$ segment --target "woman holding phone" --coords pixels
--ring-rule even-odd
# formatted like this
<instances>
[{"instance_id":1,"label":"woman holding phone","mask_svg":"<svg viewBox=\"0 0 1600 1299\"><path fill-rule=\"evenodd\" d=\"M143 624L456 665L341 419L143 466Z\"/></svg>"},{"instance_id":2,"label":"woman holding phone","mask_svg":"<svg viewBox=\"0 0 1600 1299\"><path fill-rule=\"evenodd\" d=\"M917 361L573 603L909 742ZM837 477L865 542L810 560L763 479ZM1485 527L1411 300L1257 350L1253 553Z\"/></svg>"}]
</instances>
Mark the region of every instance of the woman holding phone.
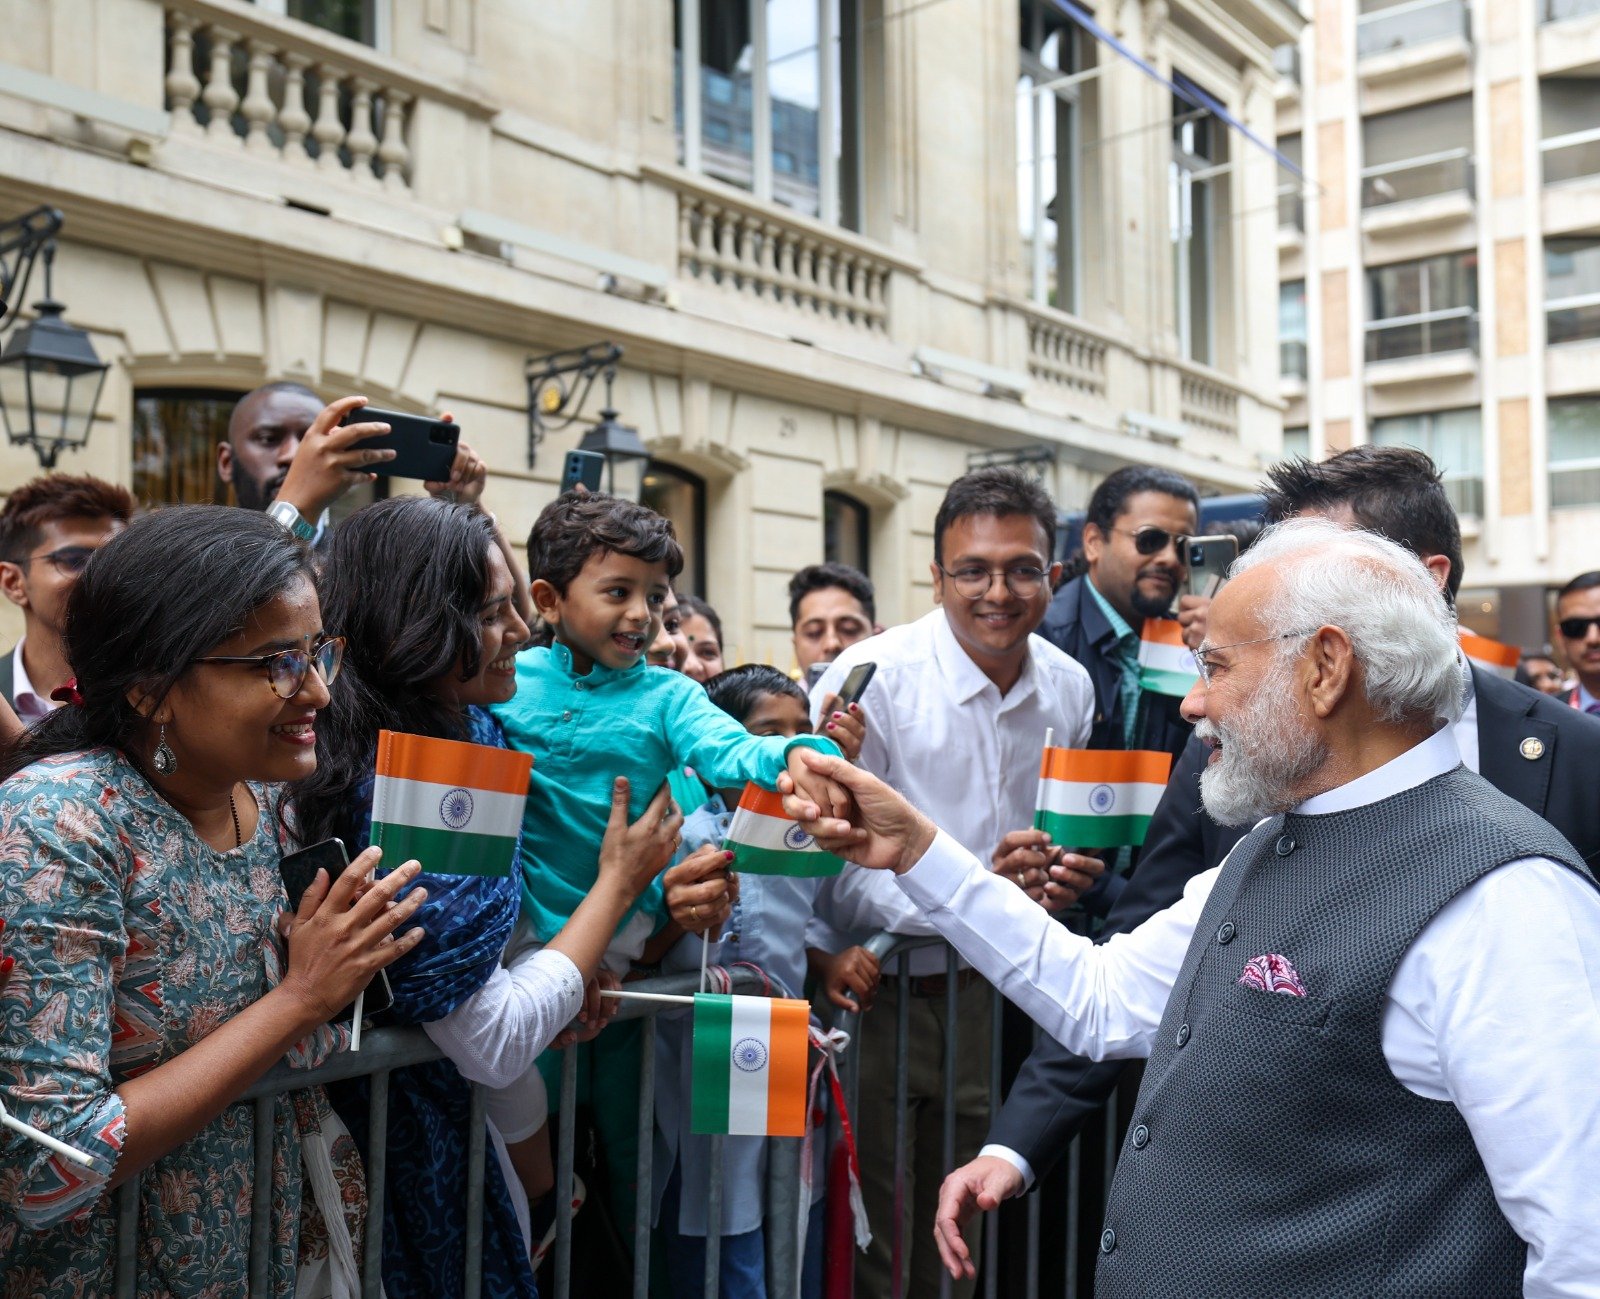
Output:
<instances>
[{"instance_id":1,"label":"woman holding phone","mask_svg":"<svg viewBox=\"0 0 1600 1299\"><path fill-rule=\"evenodd\" d=\"M670 859L682 820L663 793L629 827L626 782L619 782L594 888L552 943L503 969L501 961L521 907L516 849L481 875L426 875L430 896L419 915L426 940L389 970L398 1022L422 1025L449 1059L396 1073L390 1091L383 1281L389 1299L420 1299L454 1291L465 1264L469 1079L497 1089L489 1108L491 1144L482 1249L485 1294L536 1295L530 1251L554 1225L553 1170L529 1140L543 1116L523 1118L512 1086L575 1017L592 1036L616 1005L598 999L598 960L624 912ZM318 767L294 792L304 842L338 838L353 855L368 843L378 731L392 731L498 746L505 741L487 708L515 692L514 657L530 636L513 598L514 578L488 516L471 507L422 498L394 498L357 511L334 532L320 580L325 616L350 636L351 648L317 735ZM366 1085L357 1082L336 1091L334 1100L356 1134L366 1133ZM525 1224L524 1189L545 1214Z\"/></svg>"},{"instance_id":2,"label":"woman holding phone","mask_svg":"<svg viewBox=\"0 0 1600 1299\"><path fill-rule=\"evenodd\" d=\"M0 1140L0 1248L8 1291L49 1298L112 1293L116 1237L115 1187L139 1172L138 1293L183 1297L248 1291L252 1178L271 1178L274 1213L268 1232L270 1294L293 1297L301 1269L332 1266L334 1294L351 1285L363 1207L358 1162L348 1140L330 1139L331 1113L318 1091L280 1097L274 1106L271 1168L256 1168L255 1109L234 1101L278 1060L315 1065L341 1042L328 1022L379 970L418 945L419 890L390 906L418 869L413 862L356 898L378 854L361 857L336 880L317 877L284 940L282 784L308 775L315 763L315 723L340 664L341 641L325 634L306 549L264 516L233 508L176 507L137 520L99 552L69 597L64 644L77 678L62 691L67 704L6 745L0 765L0 855L7 872L0 908L16 970L0 997L0 1096L10 1113L89 1155L85 1169L9 1131ZM316 1203L310 1182L340 1184L340 1203ZM322 1175L303 1179L302 1160L320 1162Z\"/></svg>"}]
</instances>

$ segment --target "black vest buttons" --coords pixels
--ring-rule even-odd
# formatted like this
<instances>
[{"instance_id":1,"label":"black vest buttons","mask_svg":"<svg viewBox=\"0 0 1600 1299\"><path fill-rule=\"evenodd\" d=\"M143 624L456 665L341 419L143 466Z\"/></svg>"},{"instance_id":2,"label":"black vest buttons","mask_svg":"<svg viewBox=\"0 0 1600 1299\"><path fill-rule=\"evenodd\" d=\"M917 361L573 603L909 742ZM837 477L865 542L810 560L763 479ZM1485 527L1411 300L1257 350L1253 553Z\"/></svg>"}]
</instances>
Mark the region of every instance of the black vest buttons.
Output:
<instances>
[{"instance_id":1,"label":"black vest buttons","mask_svg":"<svg viewBox=\"0 0 1600 1299\"><path fill-rule=\"evenodd\" d=\"M1109 1254L1116 1248L1116 1234L1113 1229L1107 1227L1102 1233L1100 1239L1100 1248L1102 1253Z\"/></svg>"},{"instance_id":2,"label":"black vest buttons","mask_svg":"<svg viewBox=\"0 0 1600 1299\"><path fill-rule=\"evenodd\" d=\"M1288 857L1298 846L1295 840L1290 836L1286 834L1279 837L1275 845L1275 852L1279 857Z\"/></svg>"},{"instance_id":3,"label":"black vest buttons","mask_svg":"<svg viewBox=\"0 0 1600 1299\"><path fill-rule=\"evenodd\" d=\"M1236 927L1230 920L1222 924L1217 932L1217 942L1221 945L1228 945L1236 936Z\"/></svg>"},{"instance_id":4,"label":"black vest buttons","mask_svg":"<svg viewBox=\"0 0 1600 1299\"><path fill-rule=\"evenodd\" d=\"M1142 1150L1148 1144L1150 1137L1148 1126L1140 1123L1131 1131L1131 1142L1134 1149Z\"/></svg>"},{"instance_id":5,"label":"black vest buttons","mask_svg":"<svg viewBox=\"0 0 1600 1299\"><path fill-rule=\"evenodd\" d=\"M1177 1047L1181 1048L1185 1046L1191 1035L1191 1030L1189 1024L1185 1023L1178 1028L1175 1039Z\"/></svg>"}]
</instances>

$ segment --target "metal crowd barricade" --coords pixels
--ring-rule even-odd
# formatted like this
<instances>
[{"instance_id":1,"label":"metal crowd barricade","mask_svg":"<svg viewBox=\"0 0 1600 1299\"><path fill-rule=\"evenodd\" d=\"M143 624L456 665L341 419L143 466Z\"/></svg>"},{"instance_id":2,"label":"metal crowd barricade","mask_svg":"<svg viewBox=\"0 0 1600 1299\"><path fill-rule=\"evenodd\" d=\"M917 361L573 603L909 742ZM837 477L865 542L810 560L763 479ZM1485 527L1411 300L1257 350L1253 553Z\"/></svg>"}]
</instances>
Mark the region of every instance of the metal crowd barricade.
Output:
<instances>
[{"instance_id":1,"label":"metal crowd barricade","mask_svg":"<svg viewBox=\"0 0 1600 1299\"><path fill-rule=\"evenodd\" d=\"M277 1065L235 1102L254 1106L257 1174L252 1181L249 1299L268 1299L271 1214L271 1160L274 1105L281 1095L364 1076L370 1079L367 1179L368 1227L359 1266L362 1299L378 1299L383 1294L381 1276L389 1083L393 1070L443 1058L421 1028L386 1028L366 1033L359 1053L343 1052L312 1071ZM773 1139L768 1160L767 1198L769 1294L775 1299L797 1299L795 1237L798 1223L799 1139ZM470 1133L464 1190L467 1213L467 1235L461 1292L465 1299L479 1299L481 1292L486 1157L486 1088L471 1086ZM652 1039L641 1053L637 1211L634 1225L634 1297L644 1299L649 1291L655 1059ZM558 1207L554 1299L570 1299L575 1104L560 1107L561 1136L557 1168ZM131 1299L137 1292L137 1236L140 1176L136 1175L118 1187L116 1203L115 1299ZM713 1137L706 1294L714 1299L717 1289L722 1182L721 1137ZM682 974L630 983L630 991L684 995L698 990L698 974ZM751 968L729 971L733 992L767 992L762 975ZM623 999L616 1019L653 1019L661 1003ZM577 1050L568 1048L563 1058L562 1095L571 1098L576 1082Z\"/></svg>"},{"instance_id":2,"label":"metal crowd barricade","mask_svg":"<svg viewBox=\"0 0 1600 1299\"><path fill-rule=\"evenodd\" d=\"M948 1029L943 1055L942 1169L946 1177L955 1168L956 1114L954 1103L960 1032L957 1020L959 959L957 953L939 938L908 937L882 932L861 944L879 960L883 978L896 980L894 1167L894 1202L902 1205L906 1194L909 1076L910 952L935 946L945 953L945 1004ZM1087 1196L1103 1211L1108 1201L1121 1130L1118 1093L1113 1093L1106 1104L1102 1176L1086 1186L1082 1169L1084 1136L1074 1137L1066 1157L1067 1201L1063 1234L1051 1236L1052 1246L1063 1249L1065 1280L1062 1299L1089 1299L1078 1281L1082 1241L1080 1218ZM1022 1299L1040 1299L1040 1251L1044 1246L1041 1189L1036 1185L1025 1198L1026 1242ZM988 1213L983 1221L983 1293L986 1299L1000 1296L1000 1214ZM861 1014L842 1010L835 1013L835 1026L852 1034L852 1049L846 1053L841 1079L850 1113L855 1115L860 1085L860 1056L854 1047ZM990 1114L997 1113L1002 1099L1003 1068L1002 1053L1003 1001L1001 994L993 990L990 1050ZM892 1223L871 1223L874 1233L887 1230L892 1234L892 1299L905 1299L900 1273L906 1247L900 1213ZM948 1299L953 1281L941 1272L939 1299ZM841 1140L839 1115L830 1115L830 1140ZM1037 1045L1042 1032L1033 1025L1033 1042Z\"/></svg>"}]
</instances>

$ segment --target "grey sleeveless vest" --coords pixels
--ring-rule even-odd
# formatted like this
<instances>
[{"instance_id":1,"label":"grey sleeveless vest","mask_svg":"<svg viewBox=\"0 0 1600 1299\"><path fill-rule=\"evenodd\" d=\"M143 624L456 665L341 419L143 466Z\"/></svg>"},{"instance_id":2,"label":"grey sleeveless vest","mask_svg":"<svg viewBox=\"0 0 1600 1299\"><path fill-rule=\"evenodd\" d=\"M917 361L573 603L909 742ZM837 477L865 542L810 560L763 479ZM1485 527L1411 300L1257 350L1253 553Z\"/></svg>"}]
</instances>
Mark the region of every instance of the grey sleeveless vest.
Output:
<instances>
[{"instance_id":1,"label":"grey sleeveless vest","mask_svg":"<svg viewBox=\"0 0 1600 1299\"><path fill-rule=\"evenodd\" d=\"M1525 1248L1498 1208L1466 1123L1452 1104L1419 1097L1392 1077L1380 1047L1382 1001L1399 959L1432 917L1460 891L1498 865L1527 856L1548 856L1593 881L1570 845L1550 826L1477 776L1459 768L1411 790L1349 812L1275 818L1254 830L1231 854L1208 899L1161 1022L1110 1194L1097 1271L1096 1299L1493 1299L1521 1295ZM1259 988L1302 987L1304 995Z\"/></svg>"}]
</instances>

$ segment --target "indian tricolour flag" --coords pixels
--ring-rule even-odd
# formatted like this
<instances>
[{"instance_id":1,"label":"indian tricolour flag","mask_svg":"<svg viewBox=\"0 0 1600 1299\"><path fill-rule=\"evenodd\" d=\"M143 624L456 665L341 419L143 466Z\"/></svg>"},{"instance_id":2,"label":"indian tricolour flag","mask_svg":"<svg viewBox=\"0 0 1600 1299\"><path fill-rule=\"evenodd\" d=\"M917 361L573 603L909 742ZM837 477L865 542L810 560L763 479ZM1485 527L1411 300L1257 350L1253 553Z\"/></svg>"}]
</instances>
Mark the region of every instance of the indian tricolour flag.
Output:
<instances>
[{"instance_id":1,"label":"indian tricolour flag","mask_svg":"<svg viewBox=\"0 0 1600 1299\"><path fill-rule=\"evenodd\" d=\"M1507 679L1513 678L1521 657L1519 649L1475 634L1461 627L1459 637L1463 652L1472 663Z\"/></svg>"},{"instance_id":2,"label":"indian tricolour flag","mask_svg":"<svg viewBox=\"0 0 1600 1299\"><path fill-rule=\"evenodd\" d=\"M1165 695L1181 697L1188 694L1199 677L1193 654L1183 642L1179 623L1171 619L1147 619L1143 625L1138 661L1140 666L1140 684L1143 689Z\"/></svg>"},{"instance_id":3,"label":"indian tricolour flag","mask_svg":"<svg viewBox=\"0 0 1600 1299\"><path fill-rule=\"evenodd\" d=\"M385 866L392 868L415 858L427 872L504 876L512 873L533 756L508 749L386 731L379 732L371 842L383 849Z\"/></svg>"},{"instance_id":4,"label":"indian tricolour flag","mask_svg":"<svg viewBox=\"0 0 1600 1299\"><path fill-rule=\"evenodd\" d=\"M811 835L785 813L780 795L750 782L743 792L724 841L724 847L734 853L732 868L735 872L796 877L833 875L839 873L843 864L842 859L821 849Z\"/></svg>"},{"instance_id":5,"label":"indian tricolour flag","mask_svg":"<svg viewBox=\"0 0 1600 1299\"><path fill-rule=\"evenodd\" d=\"M804 1000L700 993L694 997L692 1060L692 1132L702 1134L804 1136L805 1128L809 1003Z\"/></svg>"},{"instance_id":6,"label":"indian tricolour flag","mask_svg":"<svg viewBox=\"0 0 1600 1299\"><path fill-rule=\"evenodd\" d=\"M1035 826L1048 832L1054 844L1072 848L1106 848L1142 845L1149 822L1167 784L1172 758L1167 752L1065 749L1052 747L1044 749Z\"/></svg>"}]
</instances>

